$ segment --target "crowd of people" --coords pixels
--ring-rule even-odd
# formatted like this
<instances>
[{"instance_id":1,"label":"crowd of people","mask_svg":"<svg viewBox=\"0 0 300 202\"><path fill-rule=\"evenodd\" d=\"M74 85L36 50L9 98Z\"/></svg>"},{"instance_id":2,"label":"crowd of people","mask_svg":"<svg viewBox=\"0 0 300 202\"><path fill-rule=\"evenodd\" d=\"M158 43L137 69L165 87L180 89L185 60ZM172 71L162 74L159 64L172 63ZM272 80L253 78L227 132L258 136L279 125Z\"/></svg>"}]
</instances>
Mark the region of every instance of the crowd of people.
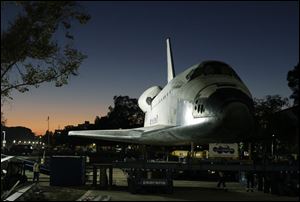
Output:
<instances>
[{"instance_id":1,"label":"crowd of people","mask_svg":"<svg viewBox=\"0 0 300 202\"><path fill-rule=\"evenodd\" d=\"M246 171L240 176L245 176L246 180L245 186L246 186L246 192L262 191L265 193L269 193L277 195L295 196L299 195L299 172L295 171L282 171L264 172ZM219 171L218 174L219 180L216 187L226 190L227 173L224 171Z\"/></svg>"}]
</instances>

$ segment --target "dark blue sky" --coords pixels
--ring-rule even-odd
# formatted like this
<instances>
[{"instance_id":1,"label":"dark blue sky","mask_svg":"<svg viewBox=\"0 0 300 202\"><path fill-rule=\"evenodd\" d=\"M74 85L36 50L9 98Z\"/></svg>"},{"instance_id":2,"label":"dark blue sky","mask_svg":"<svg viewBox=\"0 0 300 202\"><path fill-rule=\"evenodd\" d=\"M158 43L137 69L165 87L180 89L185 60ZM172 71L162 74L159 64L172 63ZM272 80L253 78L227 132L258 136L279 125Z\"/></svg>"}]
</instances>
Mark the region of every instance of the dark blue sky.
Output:
<instances>
[{"instance_id":1,"label":"dark blue sky","mask_svg":"<svg viewBox=\"0 0 300 202\"><path fill-rule=\"evenodd\" d=\"M287 97L290 93L286 83L286 72L295 66L298 61L298 48L299 34L298 7L296 2L169 2L113 2L107 3L92 2L84 4L92 16L92 20L85 28L81 29L77 37L79 47L90 56L86 61L87 68L94 72L92 78L104 84L109 83L111 79L118 79L110 86L111 90L125 87L129 88L128 94L138 96L147 85L158 84L164 85L166 81L166 71L165 40L166 36L170 36L172 40L175 66L176 72L180 72L192 65L203 60L210 59L222 60L230 64L238 73L249 87L254 96L259 97L269 94L277 93ZM133 88L138 84L140 89Z\"/></svg>"},{"instance_id":2,"label":"dark blue sky","mask_svg":"<svg viewBox=\"0 0 300 202\"><path fill-rule=\"evenodd\" d=\"M286 83L286 72L297 64L298 60L299 25L298 16L298 7L296 2L166 2L113 2L107 3L92 2L84 4L93 18L85 28L78 28L78 47L90 56L85 62L86 68L81 68L82 71L88 70L93 71L92 78L104 84L108 83L115 78L114 84L109 85L112 90L125 87L129 87L129 94L138 96L147 85L158 84L164 85L166 81L166 62L165 37L170 36L172 41L176 73L180 72L192 65L203 60L210 59L223 60L231 65L248 85L254 96L260 97L269 94L278 93L288 97L289 93ZM140 89L133 88L139 83Z\"/></svg>"},{"instance_id":3,"label":"dark blue sky","mask_svg":"<svg viewBox=\"0 0 300 202\"><path fill-rule=\"evenodd\" d=\"M79 76L70 78L69 85L59 88L46 84L25 94L15 94L11 106L7 107L8 123L13 122L13 114L26 108L41 107L40 111L35 112L42 117L47 117L49 113L53 118L53 127L64 126L71 115L79 118L67 123L76 124L85 120L93 121L96 115L105 115L114 95L127 95L138 98L142 92L151 86L156 85L164 86L167 82L165 37L171 37L175 68L175 72L179 73L191 66L204 60L214 59L224 61L233 67L247 86L254 97L261 98L267 95L277 94L287 97L292 93L287 85L286 75L299 61L299 10L298 2L271 1L261 2L252 2L248 1L240 2L203 2L189 1L163 2L159 1L149 2L96 2L80 2L91 16L89 23L83 26L77 25L73 27L76 47L89 56L80 67Z\"/></svg>"}]
</instances>

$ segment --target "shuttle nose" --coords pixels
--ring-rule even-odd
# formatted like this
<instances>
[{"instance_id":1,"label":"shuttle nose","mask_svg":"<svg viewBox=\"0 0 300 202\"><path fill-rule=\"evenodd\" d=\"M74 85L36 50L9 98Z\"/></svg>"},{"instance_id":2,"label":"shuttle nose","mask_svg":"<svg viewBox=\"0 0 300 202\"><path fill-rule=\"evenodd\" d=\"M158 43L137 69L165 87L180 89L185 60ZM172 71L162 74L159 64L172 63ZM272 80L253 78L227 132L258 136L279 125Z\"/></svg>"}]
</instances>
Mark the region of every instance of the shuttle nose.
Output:
<instances>
[{"instance_id":1,"label":"shuttle nose","mask_svg":"<svg viewBox=\"0 0 300 202\"><path fill-rule=\"evenodd\" d=\"M245 133L243 134L249 133L249 132L253 127L254 121L251 113L247 105L243 103L239 102L233 102L224 106L223 111L222 109L223 123L224 128L226 131L230 131L234 134L235 133Z\"/></svg>"},{"instance_id":2,"label":"shuttle nose","mask_svg":"<svg viewBox=\"0 0 300 202\"><path fill-rule=\"evenodd\" d=\"M253 109L253 102L251 97L237 89L229 88L224 88L216 90L212 95L210 95L207 99L199 97L195 98L195 104L193 114L194 118L207 117L217 117L218 119L216 129L213 134L214 137L221 137L225 139L238 141L243 139L247 139L251 137L254 128Z\"/></svg>"}]
</instances>

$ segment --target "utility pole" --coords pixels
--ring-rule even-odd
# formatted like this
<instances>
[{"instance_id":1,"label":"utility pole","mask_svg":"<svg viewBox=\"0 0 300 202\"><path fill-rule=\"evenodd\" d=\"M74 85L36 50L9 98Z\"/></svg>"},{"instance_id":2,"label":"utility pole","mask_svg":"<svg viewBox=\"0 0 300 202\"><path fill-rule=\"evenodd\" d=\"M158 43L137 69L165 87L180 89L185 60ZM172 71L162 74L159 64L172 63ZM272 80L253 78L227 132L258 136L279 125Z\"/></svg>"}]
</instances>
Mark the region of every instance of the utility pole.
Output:
<instances>
[{"instance_id":1,"label":"utility pole","mask_svg":"<svg viewBox=\"0 0 300 202\"><path fill-rule=\"evenodd\" d=\"M49 115L47 119L48 123L48 128L47 132L48 138L48 147L50 147L50 138L49 125Z\"/></svg>"},{"instance_id":2,"label":"utility pole","mask_svg":"<svg viewBox=\"0 0 300 202\"><path fill-rule=\"evenodd\" d=\"M190 151L191 153L190 157L193 158L194 156L194 142L191 142L191 147Z\"/></svg>"}]
</instances>

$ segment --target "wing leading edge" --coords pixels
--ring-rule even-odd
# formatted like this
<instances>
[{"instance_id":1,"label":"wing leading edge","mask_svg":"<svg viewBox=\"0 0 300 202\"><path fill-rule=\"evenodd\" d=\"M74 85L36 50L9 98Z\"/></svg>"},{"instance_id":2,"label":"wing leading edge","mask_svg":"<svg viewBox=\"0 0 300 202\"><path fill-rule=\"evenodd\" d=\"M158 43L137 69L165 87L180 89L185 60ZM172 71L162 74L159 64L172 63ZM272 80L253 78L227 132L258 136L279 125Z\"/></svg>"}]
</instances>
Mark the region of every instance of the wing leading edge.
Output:
<instances>
[{"instance_id":1,"label":"wing leading edge","mask_svg":"<svg viewBox=\"0 0 300 202\"><path fill-rule=\"evenodd\" d=\"M15 157L13 156L7 156L2 158L1 156L1 163L2 163L11 159Z\"/></svg>"},{"instance_id":2,"label":"wing leading edge","mask_svg":"<svg viewBox=\"0 0 300 202\"><path fill-rule=\"evenodd\" d=\"M76 136L89 138L96 139L104 140L121 142L134 143L142 143L143 141L143 136L145 135L149 135L149 133L155 133L173 127L171 126L161 125L158 125L154 126L144 127L129 129L109 130L95 130L75 131L69 131L69 136Z\"/></svg>"}]
</instances>

